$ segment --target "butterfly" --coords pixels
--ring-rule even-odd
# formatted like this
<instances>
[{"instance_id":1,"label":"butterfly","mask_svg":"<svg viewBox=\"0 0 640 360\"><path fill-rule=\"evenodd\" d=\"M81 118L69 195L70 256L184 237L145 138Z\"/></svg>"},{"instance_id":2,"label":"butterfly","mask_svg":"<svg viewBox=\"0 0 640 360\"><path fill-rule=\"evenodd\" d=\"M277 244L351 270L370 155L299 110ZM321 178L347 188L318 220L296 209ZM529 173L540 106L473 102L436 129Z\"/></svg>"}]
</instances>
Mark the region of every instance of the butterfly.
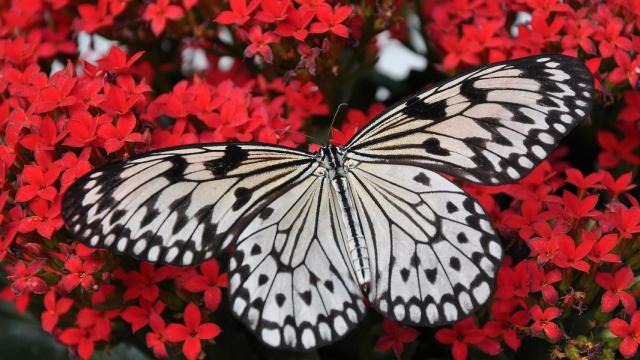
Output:
<instances>
[{"instance_id":1,"label":"butterfly","mask_svg":"<svg viewBox=\"0 0 640 360\"><path fill-rule=\"evenodd\" d=\"M334 342L355 327L366 314L366 302L385 317L413 326L439 326L470 316L489 300L503 253L500 240L481 205L441 173L486 186L514 182L531 172L590 111L594 91L592 73L577 59L560 55L544 55L491 64L444 81L393 105L356 133L344 147L326 145L314 153L262 143L228 143L196 144L153 151L101 167L78 179L63 196L62 215L72 235L86 244L154 263L189 266L217 256L228 246L234 247L229 263L229 293L232 312L267 346L305 351Z\"/></svg>"}]
</instances>

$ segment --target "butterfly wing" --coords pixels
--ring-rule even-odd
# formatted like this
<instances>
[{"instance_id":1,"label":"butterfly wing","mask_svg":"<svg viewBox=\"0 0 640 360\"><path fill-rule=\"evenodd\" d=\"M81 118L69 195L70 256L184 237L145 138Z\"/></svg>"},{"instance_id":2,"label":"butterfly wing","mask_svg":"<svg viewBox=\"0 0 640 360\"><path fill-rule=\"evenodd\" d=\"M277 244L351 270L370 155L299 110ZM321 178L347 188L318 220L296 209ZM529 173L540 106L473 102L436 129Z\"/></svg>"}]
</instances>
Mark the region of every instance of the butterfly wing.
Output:
<instances>
[{"instance_id":1,"label":"butterfly wing","mask_svg":"<svg viewBox=\"0 0 640 360\"><path fill-rule=\"evenodd\" d=\"M482 208L475 200L454 184L436 173L416 166L360 162L349 172L349 181L360 217L369 254L372 282L368 295L371 305L386 317L402 322L420 326L434 326L456 321L471 314L487 301L491 293L502 253L500 242Z\"/></svg>"},{"instance_id":2,"label":"butterfly wing","mask_svg":"<svg viewBox=\"0 0 640 360\"><path fill-rule=\"evenodd\" d=\"M323 176L311 176L283 193L275 195L266 207L255 215L236 241L236 248L230 262L230 296L233 313L266 344L273 347L306 350L333 342L355 326L364 315L365 309L361 293L347 257L343 239L344 228L341 223L339 209L328 179Z\"/></svg>"},{"instance_id":3,"label":"butterfly wing","mask_svg":"<svg viewBox=\"0 0 640 360\"><path fill-rule=\"evenodd\" d=\"M578 124L590 111L593 94L593 79L588 69L577 59L561 55L542 55L488 65L438 84L398 103L380 115L358 133L344 148L351 159L411 164L456 176L472 182L489 185L516 181L528 173L556 147L560 139Z\"/></svg>"},{"instance_id":4,"label":"butterfly wing","mask_svg":"<svg viewBox=\"0 0 640 360\"><path fill-rule=\"evenodd\" d=\"M65 193L62 204L62 216L74 237L93 247L102 247L146 261L178 265L192 265L214 256L242 230L241 225L250 210L262 206L269 195L295 184L311 174L318 166L312 156L304 152L276 146L253 144L212 144L208 145L194 145L151 152L97 169L78 180Z\"/></svg>"}]
</instances>

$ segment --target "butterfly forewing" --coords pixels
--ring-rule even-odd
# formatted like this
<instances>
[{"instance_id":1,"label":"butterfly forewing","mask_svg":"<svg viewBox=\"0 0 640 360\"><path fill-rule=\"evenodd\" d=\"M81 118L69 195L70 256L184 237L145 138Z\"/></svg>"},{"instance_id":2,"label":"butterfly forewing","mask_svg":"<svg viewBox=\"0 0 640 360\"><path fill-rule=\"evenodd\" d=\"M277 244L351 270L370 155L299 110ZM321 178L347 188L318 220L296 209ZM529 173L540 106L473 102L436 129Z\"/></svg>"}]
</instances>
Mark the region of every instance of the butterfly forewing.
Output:
<instances>
[{"instance_id":1,"label":"butterfly forewing","mask_svg":"<svg viewBox=\"0 0 640 360\"><path fill-rule=\"evenodd\" d=\"M243 144L215 144L211 145L196 145L152 152L101 168L81 178L68 189L63 200L62 215L73 236L91 246L104 247L118 253L127 254L143 260L168 264L187 265L198 263L214 256L231 241L246 213L260 204L269 194L296 183L313 172L313 167L317 167L312 157L306 153L276 146Z\"/></svg>"},{"instance_id":2,"label":"butterfly forewing","mask_svg":"<svg viewBox=\"0 0 640 360\"><path fill-rule=\"evenodd\" d=\"M328 178L320 176L308 178L269 201L269 205L257 214L236 241L236 247L230 263L230 293L233 313L243 322L265 343L271 346L305 350L333 342L355 326L364 315L365 308L362 296L344 249L343 228L340 222L340 215Z\"/></svg>"},{"instance_id":3,"label":"butterfly forewing","mask_svg":"<svg viewBox=\"0 0 640 360\"><path fill-rule=\"evenodd\" d=\"M397 103L370 123L344 147L352 158L413 164L459 177L472 182L491 185L516 181L525 175L550 154L560 140L590 112L593 94L593 79L588 69L577 59L561 55L543 55L488 65L446 81Z\"/></svg>"}]
</instances>

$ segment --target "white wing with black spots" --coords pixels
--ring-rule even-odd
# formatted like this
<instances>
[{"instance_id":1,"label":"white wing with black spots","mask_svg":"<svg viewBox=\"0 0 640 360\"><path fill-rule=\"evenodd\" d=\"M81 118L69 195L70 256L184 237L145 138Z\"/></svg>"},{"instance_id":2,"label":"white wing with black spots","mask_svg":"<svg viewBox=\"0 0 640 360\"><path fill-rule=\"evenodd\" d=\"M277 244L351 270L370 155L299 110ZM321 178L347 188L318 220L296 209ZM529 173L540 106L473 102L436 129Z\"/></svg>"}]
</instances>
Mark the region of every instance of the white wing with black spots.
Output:
<instances>
[{"instance_id":1,"label":"white wing with black spots","mask_svg":"<svg viewBox=\"0 0 640 360\"><path fill-rule=\"evenodd\" d=\"M178 265L196 264L214 256L232 240L240 229L238 225L247 212L259 204L271 193L292 185L310 175L317 166L312 156L306 153L276 146L244 144L202 144L156 151L133 157L125 161L107 165L86 175L73 184L64 195L62 206L62 216L74 237L93 247L102 247L146 261Z\"/></svg>"},{"instance_id":2,"label":"white wing with black spots","mask_svg":"<svg viewBox=\"0 0 640 360\"><path fill-rule=\"evenodd\" d=\"M351 158L412 164L459 177L472 182L491 185L516 181L526 175L555 149L560 139L575 127L590 111L594 89L592 74L578 59L561 55L542 55L487 65L435 85L392 106L354 136L344 149Z\"/></svg>"},{"instance_id":3,"label":"white wing with black spots","mask_svg":"<svg viewBox=\"0 0 640 360\"><path fill-rule=\"evenodd\" d=\"M230 296L233 313L267 345L300 350L306 350L330 343L342 337L357 324L364 315L365 307L361 293L345 251L343 236L344 229L340 222L340 213L328 179L324 176L314 177L305 180L269 202L268 206L259 211L239 236L230 264Z\"/></svg>"},{"instance_id":4,"label":"white wing with black spots","mask_svg":"<svg viewBox=\"0 0 640 360\"><path fill-rule=\"evenodd\" d=\"M502 255L502 250L499 239L492 228L489 219L480 205L461 189L437 173L412 166L362 162L357 164L353 163L349 178L362 223L369 254L372 282L368 296L371 305L385 316L401 322L421 326L434 326L457 321L473 313L489 299Z\"/></svg>"}]
</instances>

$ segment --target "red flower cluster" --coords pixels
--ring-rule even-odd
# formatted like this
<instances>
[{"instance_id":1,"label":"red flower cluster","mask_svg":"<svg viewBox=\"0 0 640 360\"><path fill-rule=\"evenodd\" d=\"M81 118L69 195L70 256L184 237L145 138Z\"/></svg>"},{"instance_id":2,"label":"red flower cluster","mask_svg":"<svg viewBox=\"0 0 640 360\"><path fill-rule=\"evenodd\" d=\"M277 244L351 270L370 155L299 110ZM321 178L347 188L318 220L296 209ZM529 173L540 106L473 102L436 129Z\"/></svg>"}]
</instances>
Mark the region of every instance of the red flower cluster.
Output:
<instances>
[{"instance_id":1,"label":"red flower cluster","mask_svg":"<svg viewBox=\"0 0 640 360\"><path fill-rule=\"evenodd\" d=\"M316 120L327 115L331 107L358 91L354 88L378 55L375 35L386 28L403 43L412 44L405 15L420 10L424 34L437 51L429 52L429 62L445 75L482 63L538 53L559 51L584 59L596 78L599 100L591 122L592 133L580 128L580 142L598 147L597 159L584 159L585 155L562 149L520 183L494 187L460 184L486 208L503 239L508 256L499 270L494 297L484 312L435 331L435 339L460 360L477 351L492 355L519 349L530 336L546 340L555 357L572 359L615 355L635 357L640 336L640 315L637 310L640 233L640 209L634 177L640 165L640 91L636 90L640 63L640 8L637 1L571 2L524 0L502 3L487 1L427 1L421 9L408 2L360 2L356 5L340 1L310 0L235 0L231 1L165 0L28 1L12 0L0 3L0 223L0 270L6 273L10 284L0 291L0 299L14 301L19 311L39 311L43 329L85 359L121 341L114 329L131 328L131 334L143 332L147 348L160 358L181 353L188 359L197 359L223 330L211 321L213 312L228 311L219 307L228 281L224 269L215 259L189 269L121 262L105 251L90 249L71 240L60 217L60 198L73 181L97 166L155 148L210 141L259 141L295 147L306 143L302 132L321 133ZM414 329L385 320L375 349L401 354L426 337ZM345 122L332 132L331 143L342 145L385 107L366 98L368 111L350 109ZM79 31L102 35L119 43L103 54L77 46L75 38ZM581 318L589 330L567 325Z\"/></svg>"},{"instance_id":2,"label":"red flower cluster","mask_svg":"<svg viewBox=\"0 0 640 360\"><path fill-rule=\"evenodd\" d=\"M271 46L280 45L280 38L291 38L299 43L297 51L302 58L307 56L309 45L306 41L309 35L322 34L328 33L332 36L337 36L343 38L349 38L349 28L343 24L348 19L352 12L352 7L345 5L337 5L332 8L329 4L319 1L297 1L298 5L290 0L252 0L247 4L247 0L231 0L230 9L220 12L214 20L218 23L228 25L237 25L235 31L237 38L250 44L244 51L244 57L253 57L258 53L265 62L272 63L274 58ZM331 42L322 42L324 36L311 39L311 43L325 47L331 46ZM291 55L283 53L280 57L288 57ZM306 66L309 70L314 68Z\"/></svg>"}]
</instances>

